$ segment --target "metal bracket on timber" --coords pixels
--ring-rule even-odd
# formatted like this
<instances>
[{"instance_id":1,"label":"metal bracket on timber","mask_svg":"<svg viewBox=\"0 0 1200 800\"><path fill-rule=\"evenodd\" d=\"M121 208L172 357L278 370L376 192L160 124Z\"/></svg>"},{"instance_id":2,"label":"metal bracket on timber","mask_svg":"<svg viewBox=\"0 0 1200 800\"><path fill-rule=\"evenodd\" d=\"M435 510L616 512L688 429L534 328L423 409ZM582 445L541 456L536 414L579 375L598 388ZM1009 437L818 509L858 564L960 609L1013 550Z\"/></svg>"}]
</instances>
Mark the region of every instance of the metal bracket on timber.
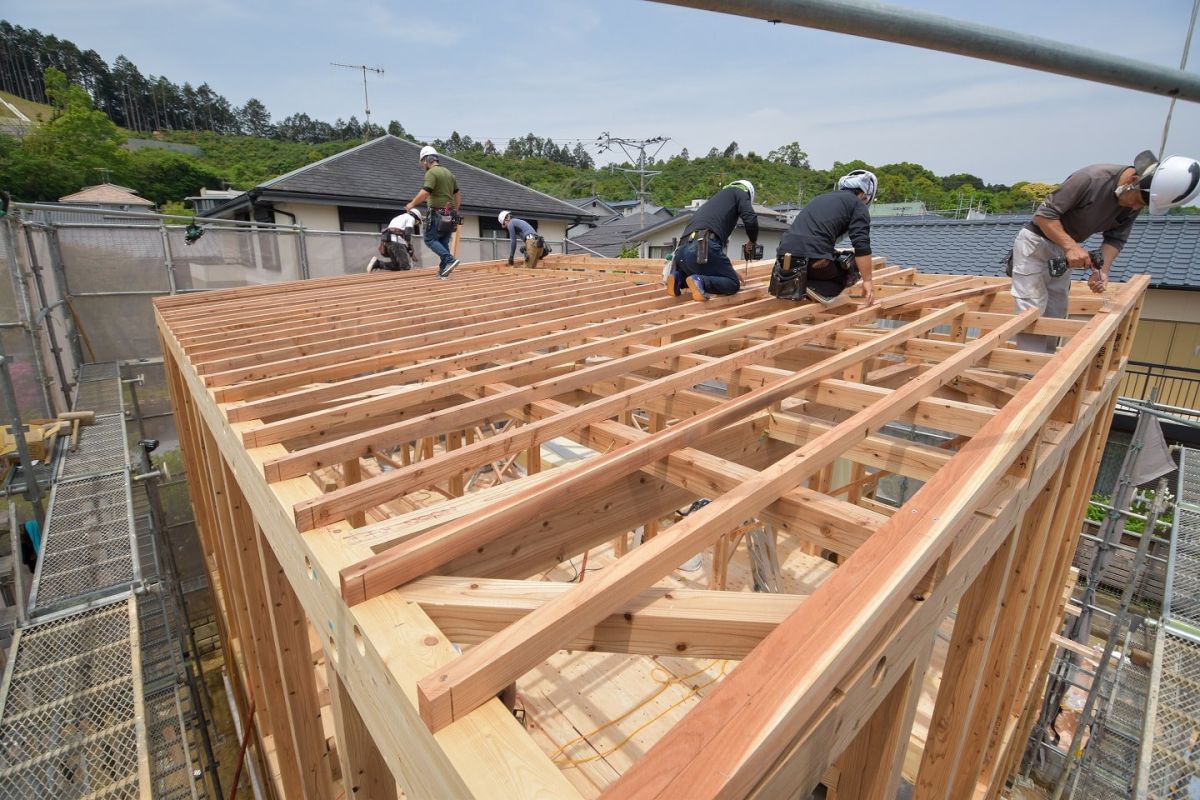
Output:
<instances>
[{"instance_id":1,"label":"metal bracket on timber","mask_svg":"<svg viewBox=\"0 0 1200 800\"><path fill-rule=\"evenodd\" d=\"M877 305L791 304L766 295L769 263L751 264L741 293L703 303L662 295L657 265L554 256L534 272L490 264L464 266L449 283L421 274L355 276L169 298L156 303L173 400L191 412L181 442L231 469L224 486L196 487L201 503L218 491L236 495L276 580L254 595L269 599L290 584L299 604L289 616L321 634L339 754L359 785L403 789L408 796L571 797L578 795L548 753L492 697L517 681L547 680L560 651L742 660L645 741L646 753L593 784L609 798L801 796L831 767L872 778L843 781L845 791L893 796L921 688L940 623L964 597L993 635L987 649L953 648L944 669L958 669L938 713L957 713L962 769L939 763L932 791L1002 782L1025 706L1042 661L1030 644L1049 636L1081 505L1040 513L1057 486L1083 486L1094 473L1147 279L1112 286L1104 299L1074 288L1066 320L1017 313L1005 279L932 275L876 263ZM751 521L772 526L792 553L811 566L810 581L789 596L664 587L679 565ZM320 744L307 649L299 637L284 651L307 703L271 711L283 732ZM581 584L528 580L590 549L594 565ZM1019 331L1064 338L1056 354L1025 354L1007 343ZM884 502L895 474L923 482L924 488L897 508ZM622 554L609 547L640 525L657 533ZM476 480L524 457L527 471L504 481ZM712 502L668 526L660 521L701 496ZM1013 556L1037 545L1048 554L1033 570ZM257 636L245 636L250 663L270 663ZM307 476L341 467L341 485L318 486ZM803 553L810 545L838 553L837 565ZM587 455L577 463L558 463L567 450Z\"/></svg>"}]
</instances>

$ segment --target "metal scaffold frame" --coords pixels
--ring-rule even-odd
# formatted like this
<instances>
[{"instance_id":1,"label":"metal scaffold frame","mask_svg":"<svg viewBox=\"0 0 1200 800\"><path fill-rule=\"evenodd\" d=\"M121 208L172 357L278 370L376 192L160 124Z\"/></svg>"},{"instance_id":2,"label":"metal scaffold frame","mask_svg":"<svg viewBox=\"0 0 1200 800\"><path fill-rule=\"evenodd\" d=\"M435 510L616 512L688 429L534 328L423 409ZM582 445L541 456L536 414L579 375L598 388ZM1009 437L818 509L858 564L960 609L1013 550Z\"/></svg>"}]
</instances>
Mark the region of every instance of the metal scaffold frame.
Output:
<instances>
[{"instance_id":1,"label":"metal scaffold frame","mask_svg":"<svg viewBox=\"0 0 1200 800\"><path fill-rule=\"evenodd\" d=\"M741 661L627 770L600 787L607 798L798 796L821 782L844 797L893 797L940 623L956 615L916 782L917 793L999 795L1037 712L1032 701L1065 600L1063 591L1147 282L1143 276L1098 298L1079 283L1071 294L1069 320L1016 312L1006 280L929 275L875 261L879 305L826 308L768 297L769 262L746 265L742 292L702 304L663 295L657 260L551 257L533 271L487 262L462 266L447 283L416 273L349 276L156 300L159 332L198 522L243 707L254 697L255 726L265 751L295 754L272 765L285 796L337 794L321 716L332 712L340 771L371 797L402 789L409 797L572 797L581 794L496 697L561 650L657 656L713 656ZM839 562L809 597L718 591L667 592L657 582L697 554L719 555L753 519ZM579 583L530 579L610 542L617 557ZM874 484L890 473L923 483L899 509L875 500ZM542 471L543 444L565 438L591 450L578 464ZM1064 338L1056 355L1019 352L1005 343L1020 330ZM946 435L937 446L889 435L895 422ZM466 492L481 470L502 479L519 459L524 473ZM699 497L712 500L666 528L660 519ZM325 674L331 704L325 708L314 668ZM627 533L640 528L646 535L631 549Z\"/></svg>"},{"instance_id":2,"label":"metal scaffold frame","mask_svg":"<svg viewBox=\"0 0 1200 800\"><path fill-rule=\"evenodd\" d=\"M1155 655L1147 692L1148 699L1137 778L1137 796L1162 800L1187 796L1200 776L1200 742L1196 735L1200 728L1200 450L1184 448L1181 452L1175 515L1162 620L1155 643Z\"/></svg>"},{"instance_id":3,"label":"metal scaffold frame","mask_svg":"<svg viewBox=\"0 0 1200 800\"><path fill-rule=\"evenodd\" d=\"M63 436L46 518L47 522L29 601L31 624L17 628L0 692L0 798L192 798L207 794L194 780L204 771L189 719L197 701L180 687L180 648L173 633L177 624L154 583L148 587L143 579L160 576L152 520L148 508L136 517L132 491L119 364L84 364L78 375L74 408L96 412L96 424L82 426L74 449Z\"/></svg>"}]
</instances>

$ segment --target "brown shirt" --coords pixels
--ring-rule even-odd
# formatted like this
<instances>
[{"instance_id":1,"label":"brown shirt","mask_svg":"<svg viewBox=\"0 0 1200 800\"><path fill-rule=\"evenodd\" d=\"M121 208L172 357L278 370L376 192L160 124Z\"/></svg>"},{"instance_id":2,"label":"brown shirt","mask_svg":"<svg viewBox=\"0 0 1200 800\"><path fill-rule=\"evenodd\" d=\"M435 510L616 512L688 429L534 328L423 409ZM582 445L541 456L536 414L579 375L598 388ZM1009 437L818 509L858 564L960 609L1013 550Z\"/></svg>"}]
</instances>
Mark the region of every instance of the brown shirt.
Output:
<instances>
[{"instance_id":1,"label":"brown shirt","mask_svg":"<svg viewBox=\"0 0 1200 800\"><path fill-rule=\"evenodd\" d=\"M1077 242L1082 242L1095 233L1103 233L1103 242L1120 250L1127 240L1134 220L1140 211L1120 206L1115 191L1120 175L1128 166L1108 164L1098 164L1085 167L1073 173L1053 192L1049 195L1035 213L1035 217L1059 220L1067 234ZM1025 227L1040 236L1044 233L1031 221Z\"/></svg>"}]
</instances>

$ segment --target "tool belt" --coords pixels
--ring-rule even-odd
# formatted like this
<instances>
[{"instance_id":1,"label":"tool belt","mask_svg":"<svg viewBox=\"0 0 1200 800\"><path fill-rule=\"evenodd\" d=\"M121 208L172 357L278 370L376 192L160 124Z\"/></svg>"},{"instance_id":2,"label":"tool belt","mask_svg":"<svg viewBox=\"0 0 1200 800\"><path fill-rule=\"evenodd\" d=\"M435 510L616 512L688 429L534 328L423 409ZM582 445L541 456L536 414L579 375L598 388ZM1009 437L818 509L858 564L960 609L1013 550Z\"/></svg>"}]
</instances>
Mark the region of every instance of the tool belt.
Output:
<instances>
[{"instance_id":1,"label":"tool belt","mask_svg":"<svg viewBox=\"0 0 1200 800\"><path fill-rule=\"evenodd\" d=\"M710 240L715 241L718 245L722 242L718 235L710 230L704 229L700 229L690 233L686 238L687 243L696 243L696 263L698 266L707 264L708 258L708 248Z\"/></svg>"},{"instance_id":2,"label":"tool belt","mask_svg":"<svg viewBox=\"0 0 1200 800\"><path fill-rule=\"evenodd\" d=\"M795 257L788 253L783 253L778 255L773 268L768 290L772 296L784 300L801 301L806 299L806 294L808 271L810 260L803 257Z\"/></svg>"}]
</instances>

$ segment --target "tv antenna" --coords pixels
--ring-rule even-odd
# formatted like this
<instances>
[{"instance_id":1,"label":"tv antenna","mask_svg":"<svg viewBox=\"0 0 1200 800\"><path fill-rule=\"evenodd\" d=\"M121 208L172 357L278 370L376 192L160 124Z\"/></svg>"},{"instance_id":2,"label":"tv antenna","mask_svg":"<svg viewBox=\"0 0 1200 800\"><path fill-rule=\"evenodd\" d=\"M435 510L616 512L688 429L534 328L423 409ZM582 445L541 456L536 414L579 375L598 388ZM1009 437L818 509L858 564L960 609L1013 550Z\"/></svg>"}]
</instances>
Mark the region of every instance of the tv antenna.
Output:
<instances>
[{"instance_id":1,"label":"tv antenna","mask_svg":"<svg viewBox=\"0 0 1200 800\"><path fill-rule=\"evenodd\" d=\"M364 140L369 139L371 131L370 124L370 113L367 85L367 72L370 71L382 76L385 71L381 68L371 67L364 65L352 65L330 62L333 66L338 67L354 69L362 71L364 94L364 109L365 113Z\"/></svg>"},{"instance_id":2,"label":"tv antenna","mask_svg":"<svg viewBox=\"0 0 1200 800\"><path fill-rule=\"evenodd\" d=\"M648 162L653 160L670 139L660 136L647 139L632 139L611 136L608 132L604 132L597 138L596 143L600 151L610 151L616 146L622 150L630 161L637 164L636 170L610 165L610 169L622 172L636 193L639 201L640 221L644 224L645 205L648 194L646 187L647 179L660 175L661 171L647 170L646 166ZM646 153L647 149L656 144L658 145L648 159ZM635 185L630 175L639 175L639 182ZM635 150L637 154L636 160L633 154Z\"/></svg>"}]
</instances>

